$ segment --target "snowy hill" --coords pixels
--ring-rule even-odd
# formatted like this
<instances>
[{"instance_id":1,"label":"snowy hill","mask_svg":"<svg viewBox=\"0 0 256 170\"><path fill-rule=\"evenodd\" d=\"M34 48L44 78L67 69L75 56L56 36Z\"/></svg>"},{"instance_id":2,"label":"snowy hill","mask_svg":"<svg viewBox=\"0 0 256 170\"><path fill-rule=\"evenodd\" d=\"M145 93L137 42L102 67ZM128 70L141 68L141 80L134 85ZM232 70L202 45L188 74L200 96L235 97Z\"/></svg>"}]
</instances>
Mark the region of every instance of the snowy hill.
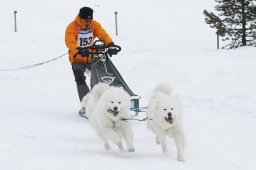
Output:
<instances>
[{"instance_id":1,"label":"snowy hill","mask_svg":"<svg viewBox=\"0 0 256 170\"><path fill-rule=\"evenodd\" d=\"M202 13L203 9L213 9L214 2L207 0L199 0L196 5L189 1L150 1L142 0L138 2L133 0L124 2L112 0L106 2L101 0L87 1L70 1L58 2L49 1L13 0L0 7L0 21L1 25L0 40L0 137L0 170L33 170L46 169L58 170L85 169L98 170L102 169L111 170L127 169L131 170L142 169L153 170L157 169L206 170L214 169L223 170L251 170L256 168L255 158L256 154L255 144L256 114L256 83L255 79L256 49L252 47L246 47L234 50L216 50L216 38L213 30L206 25ZM72 71L67 56L58 59L38 67L13 71L2 71L43 62L62 55L67 52L64 42L64 34L67 24L74 19L78 11L83 6L90 6L95 9L95 19L99 21L112 37L116 44L122 45L122 50L118 56L112 57L112 60L132 90L142 97L140 102L141 106L147 106L150 94L155 86L163 81L169 82L177 93L181 96L184 104L184 123L187 140L186 157L186 163L176 161L176 151L173 139L169 140L169 156L163 155L159 146L155 144L154 136L146 127L145 122L132 121L135 149L135 153L119 153L115 147L110 151L105 151L100 140L88 122L78 116L79 103ZM119 35L115 37L114 11L118 11L118 21ZM14 33L13 16L13 10L17 10L18 32ZM143 112L139 117L144 117Z\"/></svg>"}]
</instances>

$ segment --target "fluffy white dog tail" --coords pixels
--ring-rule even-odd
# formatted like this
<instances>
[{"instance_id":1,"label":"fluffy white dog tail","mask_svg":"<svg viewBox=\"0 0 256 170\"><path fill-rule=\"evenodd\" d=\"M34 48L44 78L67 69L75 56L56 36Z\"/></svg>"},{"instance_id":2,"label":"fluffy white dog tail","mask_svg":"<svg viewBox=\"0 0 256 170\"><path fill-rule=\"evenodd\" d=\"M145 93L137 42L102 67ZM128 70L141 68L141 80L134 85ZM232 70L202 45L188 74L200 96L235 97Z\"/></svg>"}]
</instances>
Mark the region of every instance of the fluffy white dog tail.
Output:
<instances>
[{"instance_id":1,"label":"fluffy white dog tail","mask_svg":"<svg viewBox=\"0 0 256 170\"><path fill-rule=\"evenodd\" d=\"M98 83L100 84L95 85L92 90L91 92L97 100L98 99L99 99L104 92L110 88L111 87L107 84L103 83Z\"/></svg>"},{"instance_id":2,"label":"fluffy white dog tail","mask_svg":"<svg viewBox=\"0 0 256 170\"><path fill-rule=\"evenodd\" d=\"M95 85L91 91L85 96L83 98L81 102L82 106L85 107L86 107L87 104L91 96L92 96L96 99L94 100L98 100L106 90L110 88L111 87L107 84L103 83L98 83L100 84Z\"/></svg>"},{"instance_id":3,"label":"fluffy white dog tail","mask_svg":"<svg viewBox=\"0 0 256 170\"><path fill-rule=\"evenodd\" d=\"M171 86L167 83L162 83L160 84L154 89L153 94L161 92L159 93L163 93L167 95L170 95L172 92L173 91Z\"/></svg>"}]
</instances>

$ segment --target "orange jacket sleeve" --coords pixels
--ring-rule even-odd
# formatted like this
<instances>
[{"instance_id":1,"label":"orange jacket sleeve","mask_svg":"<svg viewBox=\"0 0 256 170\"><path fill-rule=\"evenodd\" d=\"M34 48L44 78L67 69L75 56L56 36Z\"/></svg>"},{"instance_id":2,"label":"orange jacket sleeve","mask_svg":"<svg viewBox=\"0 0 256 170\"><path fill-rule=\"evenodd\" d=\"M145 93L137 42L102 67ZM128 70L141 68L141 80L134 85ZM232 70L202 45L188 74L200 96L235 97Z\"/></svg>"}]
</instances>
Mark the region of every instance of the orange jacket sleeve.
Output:
<instances>
[{"instance_id":1,"label":"orange jacket sleeve","mask_svg":"<svg viewBox=\"0 0 256 170\"><path fill-rule=\"evenodd\" d=\"M65 41L66 45L69 50L69 54L72 55L74 55L76 52L77 47L78 31L77 26L75 22L76 21L74 21L70 23L67 28L65 34Z\"/></svg>"},{"instance_id":2,"label":"orange jacket sleeve","mask_svg":"<svg viewBox=\"0 0 256 170\"><path fill-rule=\"evenodd\" d=\"M101 24L95 21L93 21L92 24L93 29L93 33L95 36L96 37L100 40L104 42L105 42L106 46L107 45L111 42L113 42L113 41L106 31L105 30L101 25Z\"/></svg>"}]
</instances>

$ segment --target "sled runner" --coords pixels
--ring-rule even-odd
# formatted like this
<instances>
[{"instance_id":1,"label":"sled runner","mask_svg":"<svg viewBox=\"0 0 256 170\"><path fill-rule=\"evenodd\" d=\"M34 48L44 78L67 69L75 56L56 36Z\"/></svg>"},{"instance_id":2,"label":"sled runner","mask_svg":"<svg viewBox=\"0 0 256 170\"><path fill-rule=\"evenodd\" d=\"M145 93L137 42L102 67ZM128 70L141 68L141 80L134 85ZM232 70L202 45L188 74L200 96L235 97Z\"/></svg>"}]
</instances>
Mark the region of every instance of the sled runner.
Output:
<instances>
[{"instance_id":1,"label":"sled runner","mask_svg":"<svg viewBox=\"0 0 256 170\"><path fill-rule=\"evenodd\" d=\"M136 95L132 91L126 83L111 60L108 53L108 49L113 48L115 48L119 51L117 52L121 51L121 47L116 45L106 46L105 44L101 43L102 42L98 40L96 41L95 41L92 47L86 48L82 48L77 52L81 52L90 50L90 54L92 55L91 74L90 85L92 89L96 84L97 84L101 82L104 83L108 84L111 86L121 86L131 97L131 101L132 105L131 106L131 110L135 112L136 116L140 110L139 103L140 96Z\"/></svg>"}]
</instances>

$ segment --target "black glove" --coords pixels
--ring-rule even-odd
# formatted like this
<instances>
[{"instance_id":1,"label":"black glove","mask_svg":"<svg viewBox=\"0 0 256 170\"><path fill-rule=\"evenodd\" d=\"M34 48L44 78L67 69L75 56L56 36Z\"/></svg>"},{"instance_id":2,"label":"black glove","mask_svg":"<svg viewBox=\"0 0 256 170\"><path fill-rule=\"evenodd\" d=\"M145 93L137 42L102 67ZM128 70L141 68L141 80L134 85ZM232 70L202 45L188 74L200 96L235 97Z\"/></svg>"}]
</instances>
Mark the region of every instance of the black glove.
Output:
<instances>
[{"instance_id":1,"label":"black glove","mask_svg":"<svg viewBox=\"0 0 256 170\"><path fill-rule=\"evenodd\" d=\"M108 54L109 54L111 58L112 55L116 55L118 53L118 49L114 48L109 48L108 50Z\"/></svg>"},{"instance_id":2,"label":"black glove","mask_svg":"<svg viewBox=\"0 0 256 170\"><path fill-rule=\"evenodd\" d=\"M82 56L83 57L89 57L90 52L86 50L81 51L79 52L78 50L78 54Z\"/></svg>"},{"instance_id":3,"label":"black glove","mask_svg":"<svg viewBox=\"0 0 256 170\"><path fill-rule=\"evenodd\" d=\"M110 42L107 47L110 47L115 45L114 42Z\"/></svg>"}]
</instances>

